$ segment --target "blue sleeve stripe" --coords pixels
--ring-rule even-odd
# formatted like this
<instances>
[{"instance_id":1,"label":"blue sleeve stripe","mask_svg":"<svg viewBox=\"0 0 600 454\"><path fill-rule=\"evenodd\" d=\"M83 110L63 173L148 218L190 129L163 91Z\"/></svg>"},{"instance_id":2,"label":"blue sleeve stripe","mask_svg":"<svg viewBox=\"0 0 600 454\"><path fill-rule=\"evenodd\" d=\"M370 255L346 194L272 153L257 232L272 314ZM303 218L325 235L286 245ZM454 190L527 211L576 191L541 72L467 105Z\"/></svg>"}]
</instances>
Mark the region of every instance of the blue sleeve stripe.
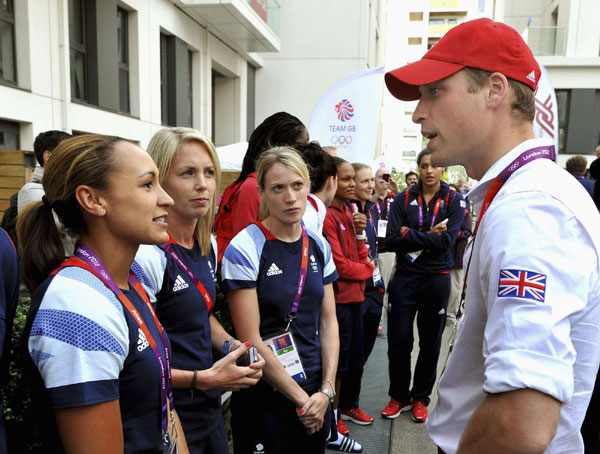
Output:
<instances>
[{"instance_id":1,"label":"blue sleeve stripe","mask_svg":"<svg viewBox=\"0 0 600 454\"><path fill-rule=\"evenodd\" d=\"M337 271L334 270L333 273L329 274L328 276L324 276L323 283L323 285L331 284L332 283L339 278L338 277Z\"/></svg>"},{"instance_id":2,"label":"blue sleeve stripe","mask_svg":"<svg viewBox=\"0 0 600 454\"><path fill-rule=\"evenodd\" d=\"M68 311L47 309L45 310L39 310L36 316L31 329L30 337L43 336L55 339L69 344L84 351L104 351L114 353L122 357L127 356L119 342L112 334L94 321L80 314Z\"/></svg>"},{"instance_id":3,"label":"blue sleeve stripe","mask_svg":"<svg viewBox=\"0 0 600 454\"><path fill-rule=\"evenodd\" d=\"M51 408L67 408L79 406L83 406L115 400L119 398L119 382L117 378L113 380L100 380L56 387L47 389Z\"/></svg>"},{"instance_id":4,"label":"blue sleeve stripe","mask_svg":"<svg viewBox=\"0 0 600 454\"><path fill-rule=\"evenodd\" d=\"M30 353L30 355L34 363L35 363L37 367L41 362L50 358L54 356L50 354L36 349L32 349Z\"/></svg>"},{"instance_id":5,"label":"blue sleeve stripe","mask_svg":"<svg viewBox=\"0 0 600 454\"><path fill-rule=\"evenodd\" d=\"M141 266L134 260L131 266L131 269L137 278L140 282L142 284L146 286L151 289L153 289L153 286L149 278ZM154 289L155 292L157 292L161 289Z\"/></svg>"},{"instance_id":6,"label":"blue sleeve stripe","mask_svg":"<svg viewBox=\"0 0 600 454\"><path fill-rule=\"evenodd\" d=\"M229 279L224 279L222 282L223 289L224 291L241 289L256 288L257 286L256 281L241 280Z\"/></svg>"},{"instance_id":7,"label":"blue sleeve stripe","mask_svg":"<svg viewBox=\"0 0 600 454\"><path fill-rule=\"evenodd\" d=\"M247 268L254 269L254 267L246 258L242 252L237 249L234 245L230 244L226 250L224 258L228 261L233 265L242 266Z\"/></svg>"}]
</instances>

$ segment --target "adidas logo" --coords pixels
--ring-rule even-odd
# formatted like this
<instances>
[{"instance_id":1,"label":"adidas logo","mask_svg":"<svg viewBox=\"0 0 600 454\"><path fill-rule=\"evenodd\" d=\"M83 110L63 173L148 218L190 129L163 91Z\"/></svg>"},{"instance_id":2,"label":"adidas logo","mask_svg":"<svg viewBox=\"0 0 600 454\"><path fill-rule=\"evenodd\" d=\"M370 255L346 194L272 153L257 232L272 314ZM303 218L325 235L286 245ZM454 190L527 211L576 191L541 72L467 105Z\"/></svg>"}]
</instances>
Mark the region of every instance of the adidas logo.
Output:
<instances>
[{"instance_id":1,"label":"adidas logo","mask_svg":"<svg viewBox=\"0 0 600 454\"><path fill-rule=\"evenodd\" d=\"M418 206L418 203L416 199L415 199L409 204L412 206Z\"/></svg>"},{"instance_id":2,"label":"adidas logo","mask_svg":"<svg viewBox=\"0 0 600 454\"><path fill-rule=\"evenodd\" d=\"M272 264L268 270L266 276L267 274L267 277L281 274L284 272L280 269L279 269L275 263L272 263Z\"/></svg>"},{"instance_id":3,"label":"adidas logo","mask_svg":"<svg viewBox=\"0 0 600 454\"><path fill-rule=\"evenodd\" d=\"M137 350L141 352L149 346L149 344L146 338L140 328L138 328L138 333Z\"/></svg>"},{"instance_id":4,"label":"adidas logo","mask_svg":"<svg viewBox=\"0 0 600 454\"><path fill-rule=\"evenodd\" d=\"M175 282L173 289L174 292L182 290L189 287L189 286L180 275L178 275Z\"/></svg>"},{"instance_id":5,"label":"adidas logo","mask_svg":"<svg viewBox=\"0 0 600 454\"><path fill-rule=\"evenodd\" d=\"M536 82L535 71L533 71L528 75L526 76L527 78L528 79L534 83Z\"/></svg>"}]
</instances>

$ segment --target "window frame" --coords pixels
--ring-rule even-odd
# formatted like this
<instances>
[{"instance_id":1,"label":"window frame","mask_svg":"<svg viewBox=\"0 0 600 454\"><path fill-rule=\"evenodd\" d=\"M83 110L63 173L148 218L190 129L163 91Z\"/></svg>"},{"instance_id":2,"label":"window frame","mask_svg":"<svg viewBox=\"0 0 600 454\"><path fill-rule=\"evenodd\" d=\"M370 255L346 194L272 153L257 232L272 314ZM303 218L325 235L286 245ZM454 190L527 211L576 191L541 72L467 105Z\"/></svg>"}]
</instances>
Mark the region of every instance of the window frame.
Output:
<instances>
[{"instance_id":1,"label":"window frame","mask_svg":"<svg viewBox=\"0 0 600 454\"><path fill-rule=\"evenodd\" d=\"M2 66L0 69L0 84L12 86L18 86L18 79L16 55L16 40L15 21L14 0L7 0L8 10L0 9L0 22L3 22L9 25L12 30L12 60L14 80L6 79L4 76L4 60L2 60Z\"/></svg>"},{"instance_id":2,"label":"window frame","mask_svg":"<svg viewBox=\"0 0 600 454\"><path fill-rule=\"evenodd\" d=\"M130 83L129 54L129 12L123 8L117 6L117 26L118 42L119 44L119 37L121 41L118 52L122 54L118 59L119 83L119 112L127 114L131 114ZM125 87L122 86L121 81L121 72L126 73L126 82ZM126 97L126 105L123 107L122 100L122 96ZM127 91L125 95L121 92L124 90Z\"/></svg>"}]
</instances>

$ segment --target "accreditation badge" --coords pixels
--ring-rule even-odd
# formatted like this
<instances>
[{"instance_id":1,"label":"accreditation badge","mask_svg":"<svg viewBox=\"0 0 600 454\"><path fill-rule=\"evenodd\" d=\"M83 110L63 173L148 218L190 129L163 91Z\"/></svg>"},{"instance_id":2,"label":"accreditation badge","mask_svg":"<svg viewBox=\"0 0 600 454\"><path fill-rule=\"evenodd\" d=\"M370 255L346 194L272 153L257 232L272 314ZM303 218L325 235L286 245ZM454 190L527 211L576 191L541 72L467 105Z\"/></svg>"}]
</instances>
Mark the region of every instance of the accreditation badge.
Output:
<instances>
[{"instance_id":1,"label":"accreditation badge","mask_svg":"<svg viewBox=\"0 0 600 454\"><path fill-rule=\"evenodd\" d=\"M386 238L387 226L388 221L386 220L381 220L381 218L378 222L377 231L377 237L380 238Z\"/></svg>"},{"instance_id":2,"label":"accreditation badge","mask_svg":"<svg viewBox=\"0 0 600 454\"><path fill-rule=\"evenodd\" d=\"M405 254L405 256L410 263L414 263L421 254L422 254L423 250L419 250L417 251L413 251Z\"/></svg>"},{"instance_id":3,"label":"accreditation badge","mask_svg":"<svg viewBox=\"0 0 600 454\"><path fill-rule=\"evenodd\" d=\"M374 284L375 286L379 286L383 284L379 265L378 260L376 257L372 262L374 266L373 279Z\"/></svg>"},{"instance_id":4,"label":"accreditation badge","mask_svg":"<svg viewBox=\"0 0 600 454\"><path fill-rule=\"evenodd\" d=\"M296 382L300 382L306 379L306 375L302 365L300 357L292 334L289 330L273 337L267 339L263 339L263 342L271 349L286 371Z\"/></svg>"}]
</instances>

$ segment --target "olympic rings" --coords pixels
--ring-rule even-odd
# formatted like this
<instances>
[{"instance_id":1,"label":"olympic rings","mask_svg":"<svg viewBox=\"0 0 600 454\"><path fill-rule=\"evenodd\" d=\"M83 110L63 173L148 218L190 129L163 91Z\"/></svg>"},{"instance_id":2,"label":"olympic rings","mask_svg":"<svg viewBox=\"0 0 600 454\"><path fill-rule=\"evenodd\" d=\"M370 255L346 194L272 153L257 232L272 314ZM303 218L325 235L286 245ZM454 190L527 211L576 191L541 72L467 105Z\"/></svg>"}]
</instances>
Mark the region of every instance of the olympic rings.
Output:
<instances>
[{"instance_id":1,"label":"olympic rings","mask_svg":"<svg viewBox=\"0 0 600 454\"><path fill-rule=\"evenodd\" d=\"M335 136L335 135L331 137L331 143L337 148L341 147L344 148L351 144L352 142L352 137L351 135L343 136Z\"/></svg>"}]
</instances>

